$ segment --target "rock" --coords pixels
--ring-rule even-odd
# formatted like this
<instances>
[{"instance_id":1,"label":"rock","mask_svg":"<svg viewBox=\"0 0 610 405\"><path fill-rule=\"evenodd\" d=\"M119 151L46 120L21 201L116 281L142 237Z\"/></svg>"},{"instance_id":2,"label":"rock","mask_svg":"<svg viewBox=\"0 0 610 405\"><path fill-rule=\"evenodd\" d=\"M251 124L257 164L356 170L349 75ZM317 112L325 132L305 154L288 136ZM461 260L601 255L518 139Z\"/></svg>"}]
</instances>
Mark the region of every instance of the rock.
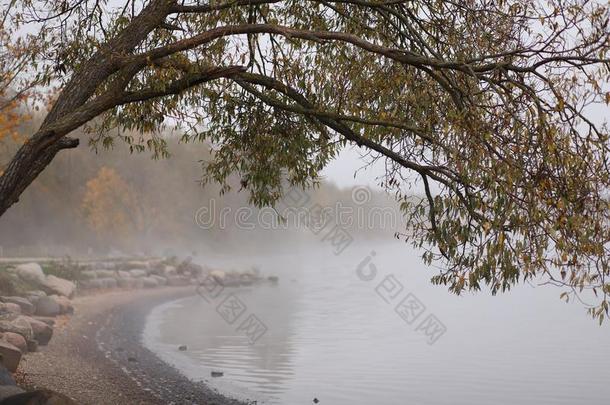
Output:
<instances>
[{"instance_id":1,"label":"rock","mask_svg":"<svg viewBox=\"0 0 610 405\"><path fill-rule=\"evenodd\" d=\"M148 276L146 275L148 274L146 270L138 269L133 269L129 271L130 275L135 278L144 277Z\"/></svg>"},{"instance_id":2,"label":"rock","mask_svg":"<svg viewBox=\"0 0 610 405\"><path fill-rule=\"evenodd\" d=\"M13 396L24 393L25 391L15 385L0 385L0 401L5 401L3 400L8 399Z\"/></svg>"},{"instance_id":3,"label":"rock","mask_svg":"<svg viewBox=\"0 0 610 405\"><path fill-rule=\"evenodd\" d=\"M118 276L121 278L131 278L132 276L130 272L126 271L118 271Z\"/></svg>"},{"instance_id":4,"label":"rock","mask_svg":"<svg viewBox=\"0 0 610 405\"><path fill-rule=\"evenodd\" d=\"M26 296L30 296L43 297L48 295L44 292L45 291L40 290L33 290L25 293Z\"/></svg>"},{"instance_id":5,"label":"rock","mask_svg":"<svg viewBox=\"0 0 610 405\"><path fill-rule=\"evenodd\" d=\"M224 271L218 270L214 270L210 272L209 275L214 278L214 280L218 283L223 284L226 278L226 274Z\"/></svg>"},{"instance_id":6,"label":"rock","mask_svg":"<svg viewBox=\"0 0 610 405\"><path fill-rule=\"evenodd\" d=\"M181 351L187 351L188 349L186 345L182 345L180 346L179 346L178 350Z\"/></svg>"},{"instance_id":7,"label":"rock","mask_svg":"<svg viewBox=\"0 0 610 405\"><path fill-rule=\"evenodd\" d=\"M87 270L81 272L81 278L85 280L92 280L97 278L98 276L98 272L89 270Z\"/></svg>"},{"instance_id":8,"label":"rock","mask_svg":"<svg viewBox=\"0 0 610 405\"><path fill-rule=\"evenodd\" d=\"M176 270L175 266L172 266L166 265L163 271L163 273L166 277L173 276L177 274L177 270Z\"/></svg>"},{"instance_id":9,"label":"rock","mask_svg":"<svg viewBox=\"0 0 610 405\"><path fill-rule=\"evenodd\" d=\"M3 386L15 386L16 384L10 372L3 366L2 366L0 362L0 388Z\"/></svg>"},{"instance_id":10,"label":"rock","mask_svg":"<svg viewBox=\"0 0 610 405\"><path fill-rule=\"evenodd\" d=\"M241 281L239 273L231 272L227 273L223 279L217 279L215 276L214 278L218 283L224 286L229 287L237 287L241 285Z\"/></svg>"},{"instance_id":11,"label":"rock","mask_svg":"<svg viewBox=\"0 0 610 405\"><path fill-rule=\"evenodd\" d=\"M97 270L93 272L96 274L96 278L113 278L117 276L117 275L116 271L110 270Z\"/></svg>"},{"instance_id":12,"label":"rock","mask_svg":"<svg viewBox=\"0 0 610 405\"><path fill-rule=\"evenodd\" d=\"M24 296L34 307L34 311L37 300L43 297L48 295L44 292L40 290L32 290L34 291L29 291L24 294Z\"/></svg>"},{"instance_id":13,"label":"rock","mask_svg":"<svg viewBox=\"0 0 610 405\"><path fill-rule=\"evenodd\" d=\"M0 332L6 333L7 332L15 333L20 335L26 339L30 339L33 337L33 333L32 329L30 325L24 318L20 316L12 321L4 320L0 320Z\"/></svg>"},{"instance_id":14,"label":"rock","mask_svg":"<svg viewBox=\"0 0 610 405\"><path fill-rule=\"evenodd\" d=\"M34 305L27 299L22 297L0 297L0 301L6 303L15 304L19 306L22 314L28 315L32 315L35 309Z\"/></svg>"},{"instance_id":15,"label":"rock","mask_svg":"<svg viewBox=\"0 0 610 405\"><path fill-rule=\"evenodd\" d=\"M4 332L1 340L11 344L19 349L22 353L26 353L28 350L26 339L22 335L11 332Z\"/></svg>"},{"instance_id":16,"label":"rock","mask_svg":"<svg viewBox=\"0 0 610 405\"><path fill-rule=\"evenodd\" d=\"M32 316L31 318L45 323L50 326L53 327L55 323L55 318L51 317L39 316Z\"/></svg>"},{"instance_id":17,"label":"rock","mask_svg":"<svg viewBox=\"0 0 610 405\"><path fill-rule=\"evenodd\" d=\"M11 303L0 303L0 314L21 314L21 307L19 307L19 305Z\"/></svg>"},{"instance_id":18,"label":"rock","mask_svg":"<svg viewBox=\"0 0 610 405\"><path fill-rule=\"evenodd\" d=\"M126 262L125 265L127 268L134 269L147 269L151 266L149 261L141 261L131 260L133 261Z\"/></svg>"},{"instance_id":19,"label":"rock","mask_svg":"<svg viewBox=\"0 0 610 405\"><path fill-rule=\"evenodd\" d=\"M116 263L114 262L99 262L94 265L99 269L104 269L111 270L116 268Z\"/></svg>"},{"instance_id":20,"label":"rock","mask_svg":"<svg viewBox=\"0 0 610 405\"><path fill-rule=\"evenodd\" d=\"M91 280L85 280L79 281L79 287L85 289L99 289L104 288L104 284L102 280L98 279L95 279Z\"/></svg>"},{"instance_id":21,"label":"rock","mask_svg":"<svg viewBox=\"0 0 610 405\"><path fill-rule=\"evenodd\" d=\"M77 405L77 403L68 397L62 394L49 390L43 389L45 390L38 390L29 392L25 392L8 397L0 403L2 405Z\"/></svg>"},{"instance_id":22,"label":"rock","mask_svg":"<svg viewBox=\"0 0 610 405\"><path fill-rule=\"evenodd\" d=\"M15 270L21 279L36 283L40 285L44 283L46 279L45 275L42 269L38 263L27 263L23 264L20 264L16 266Z\"/></svg>"},{"instance_id":23,"label":"rock","mask_svg":"<svg viewBox=\"0 0 610 405\"><path fill-rule=\"evenodd\" d=\"M51 339L53 335L53 328L45 322L33 318L27 317L20 317L26 320L29 324L32 330L33 338L37 341L39 345L47 345Z\"/></svg>"},{"instance_id":24,"label":"rock","mask_svg":"<svg viewBox=\"0 0 610 405\"><path fill-rule=\"evenodd\" d=\"M17 371L22 355L21 351L18 348L11 344L0 340L0 361L5 368L9 371L13 373Z\"/></svg>"},{"instance_id":25,"label":"rock","mask_svg":"<svg viewBox=\"0 0 610 405\"><path fill-rule=\"evenodd\" d=\"M61 314L72 314L74 311L74 309L71 302L67 297L63 296L58 296L54 295L50 297L56 300L55 301L59 304Z\"/></svg>"},{"instance_id":26,"label":"rock","mask_svg":"<svg viewBox=\"0 0 610 405\"><path fill-rule=\"evenodd\" d=\"M179 276L172 276L168 278L168 285L171 286L188 286L189 284L189 279Z\"/></svg>"},{"instance_id":27,"label":"rock","mask_svg":"<svg viewBox=\"0 0 610 405\"><path fill-rule=\"evenodd\" d=\"M144 287L145 288L155 288L159 286L158 282L155 278L151 277L144 277L142 279Z\"/></svg>"},{"instance_id":28,"label":"rock","mask_svg":"<svg viewBox=\"0 0 610 405\"><path fill-rule=\"evenodd\" d=\"M52 275L48 275L43 285L49 290L58 295L62 295L68 297L72 297L76 289L76 285L72 281L66 280Z\"/></svg>"},{"instance_id":29,"label":"rock","mask_svg":"<svg viewBox=\"0 0 610 405\"><path fill-rule=\"evenodd\" d=\"M117 288L118 284L117 280L115 278L110 277L101 279L99 280L102 281L103 285L103 288L110 289L112 289Z\"/></svg>"},{"instance_id":30,"label":"rock","mask_svg":"<svg viewBox=\"0 0 610 405\"><path fill-rule=\"evenodd\" d=\"M32 340L28 340L27 343L28 352L34 352L38 351L38 346L39 346L38 342L34 339L30 339Z\"/></svg>"},{"instance_id":31,"label":"rock","mask_svg":"<svg viewBox=\"0 0 610 405\"><path fill-rule=\"evenodd\" d=\"M150 276L150 277L155 279L157 282L159 286L163 286L167 285L167 278L161 276L155 275Z\"/></svg>"},{"instance_id":32,"label":"rock","mask_svg":"<svg viewBox=\"0 0 610 405\"><path fill-rule=\"evenodd\" d=\"M245 286L249 286L253 284L256 281L254 276L253 275L248 273L244 273L239 276L239 280L241 284Z\"/></svg>"},{"instance_id":33,"label":"rock","mask_svg":"<svg viewBox=\"0 0 610 405\"><path fill-rule=\"evenodd\" d=\"M131 277L120 277L117 279L117 283L118 287L130 289L135 287L136 282L134 281L136 280Z\"/></svg>"},{"instance_id":34,"label":"rock","mask_svg":"<svg viewBox=\"0 0 610 405\"><path fill-rule=\"evenodd\" d=\"M54 298L48 297L41 297L36 304L36 309L35 314L41 316L58 316L61 312L61 307Z\"/></svg>"}]
</instances>

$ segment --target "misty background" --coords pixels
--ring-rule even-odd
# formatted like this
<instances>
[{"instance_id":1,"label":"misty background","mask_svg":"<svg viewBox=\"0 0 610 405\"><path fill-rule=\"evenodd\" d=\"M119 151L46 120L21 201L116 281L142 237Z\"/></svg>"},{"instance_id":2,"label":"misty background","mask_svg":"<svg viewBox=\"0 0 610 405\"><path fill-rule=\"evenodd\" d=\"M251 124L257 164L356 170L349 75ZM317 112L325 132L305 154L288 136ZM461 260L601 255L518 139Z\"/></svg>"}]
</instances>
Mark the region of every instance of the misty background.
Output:
<instances>
[{"instance_id":1,"label":"misty background","mask_svg":"<svg viewBox=\"0 0 610 405\"><path fill-rule=\"evenodd\" d=\"M81 139L81 147L61 153L22 196L20 201L0 219L0 256L50 256L185 255L197 255L207 250L240 248L257 250L274 247L281 243L312 240L316 237L301 224L294 221L281 222L279 210L273 221L276 226L260 225L261 211L248 203L246 192L240 192L239 178L233 179L231 190L221 196L219 184L200 185L202 162L211 159L207 143L180 143L178 135L166 135L170 158L152 159L149 152L130 152L127 144L118 140L110 149L100 148L95 150L86 143L87 134L76 133ZM325 171L319 186L305 191L311 204L331 208L337 205L365 211L375 209L384 210L385 216L378 215L372 224L347 226L360 240L391 239L404 228L396 199L378 186L378 178L384 171L378 163L360 170L364 165L357 148L346 149ZM35 119L22 124L18 132L23 135L4 140L0 145L0 164L5 165L18 146L39 122ZM215 223L203 225L196 219L202 208L213 212ZM241 210L249 210L248 226L241 226L236 219ZM364 186L365 200L354 203L353 195L355 188ZM273 211L267 207L263 217L269 221ZM225 209L222 224L217 220Z\"/></svg>"}]
</instances>

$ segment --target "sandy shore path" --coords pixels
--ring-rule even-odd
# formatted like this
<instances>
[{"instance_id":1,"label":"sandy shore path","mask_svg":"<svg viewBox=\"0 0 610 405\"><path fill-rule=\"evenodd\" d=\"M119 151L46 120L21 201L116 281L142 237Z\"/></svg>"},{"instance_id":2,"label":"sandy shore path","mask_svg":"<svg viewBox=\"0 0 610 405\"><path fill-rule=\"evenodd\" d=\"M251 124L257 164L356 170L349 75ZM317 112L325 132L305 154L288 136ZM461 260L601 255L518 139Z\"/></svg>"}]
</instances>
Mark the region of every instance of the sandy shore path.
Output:
<instances>
[{"instance_id":1,"label":"sandy shore path","mask_svg":"<svg viewBox=\"0 0 610 405\"><path fill-rule=\"evenodd\" d=\"M76 298L73 302L75 314L68 318L58 318L53 338L48 346L40 348L39 352L28 354L22 363L25 385L29 388L49 388L69 396L83 404L196 404L235 405L244 403L223 396L201 383L192 382L163 362L154 354L141 346L141 336L146 316L153 307L167 301L193 295L193 287L182 287L105 293Z\"/></svg>"}]
</instances>

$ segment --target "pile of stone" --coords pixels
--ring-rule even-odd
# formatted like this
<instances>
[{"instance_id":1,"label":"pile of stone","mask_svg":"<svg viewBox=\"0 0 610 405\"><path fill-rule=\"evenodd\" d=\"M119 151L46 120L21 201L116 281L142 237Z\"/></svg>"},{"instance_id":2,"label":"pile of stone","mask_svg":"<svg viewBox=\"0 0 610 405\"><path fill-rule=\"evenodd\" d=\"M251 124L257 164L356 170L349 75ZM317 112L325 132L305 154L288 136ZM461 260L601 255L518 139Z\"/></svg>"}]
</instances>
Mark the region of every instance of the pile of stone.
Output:
<instances>
[{"instance_id":1,"label":"pile of stone","mask_svg":"<svg viewBox=\"0 0 610 405\"><path fill-rule=\"evenodd\" d=\"M277 283L277 277L263 278L257 269L242 271L222 271L200 266L187 259L179 263L175 260L124 261L100 262L78 265L77 280L73 281L50 275L45 275L40 265L36 263L19 264L9 269L9 275L22 284L35 287L16 296L0 296L0 364L13 373L17 370L23 354L37 350L39 346L47 345L53 336L53 328L56 316L73 313L73 308L70 300L77 291L94 291L121 288L125 289L156 288L164 286L197 286L212 280L226 287L248 286L264 282Z\"/></svg>"},{"instance_id":2,"label":"pile of stone","mask_svg":"<svg viewBox=\"0 0 610 405\"><path fill-rule=\"evenodd\" d=\"M83 279L77 283L79 290L99 290L120 288L127 289L155 288L165 286L197 286L211 277L222 285L232 287L253 285L265 281L277 281L276 277L263 278L258 270L234 271L223 271L197 265L188 258L180 263L174 265L162 260L110 262L90 264L81 273Z\"/></svg>"},{"instance_id":3,"label":"pile of stone","mask_svg":"<svg viewBox=\"0 0 610 405\"><path fill-rule=\"evenodd\" d=\"M233 271L213 270L209 271L209 277L213 278L217 283L227 287L234 287L249 286L260 283L264 281L269 281L273 282L277 281L277 278L272 276L265 280L256 269L251 270L239 271Z\"/></svg>"},{"instance_id":4,"label":"pile of stone","mask_svg":"<svg viewBox=\"0 0 610 405\"><path fill-rule=\"evenodd\" d=\"M72 313L73 309L70 299L76 291L76 286L73 282L51 275L45 275L39 265L35 263L19 265L11 269L12 276L40 289L28 291L19 296L0 296L0 348L1 364L12 373L16 371L23 354L37 350L39 346L47 345L51 339L56 316Z\"/></svg>"},{"instance_id":5,"label":"pile of stone","mask_svg":"<svg viewBox=\"0 0 610 405\"><path fill-rule=\"evenodd\" d=\"M78 282L78 288L84 290L96 290L122 288L127 289L155 288L166 286L188 286L196 283L202 271L201 267L195 264L176 266L168 265L158 261L130 261L98 263L88 265L86 269L81 272L82 280Z\"/></svg>"}]
</instances>

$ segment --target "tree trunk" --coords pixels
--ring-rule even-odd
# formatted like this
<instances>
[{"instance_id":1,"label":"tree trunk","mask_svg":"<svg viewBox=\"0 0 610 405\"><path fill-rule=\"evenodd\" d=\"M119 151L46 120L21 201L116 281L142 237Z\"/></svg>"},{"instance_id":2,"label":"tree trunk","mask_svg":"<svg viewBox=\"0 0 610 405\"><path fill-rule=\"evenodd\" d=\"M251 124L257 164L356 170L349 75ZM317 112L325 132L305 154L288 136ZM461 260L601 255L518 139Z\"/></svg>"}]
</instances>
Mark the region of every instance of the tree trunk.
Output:
<instances>
[{"instance_id":1,"label":"tree trunk","mask_svg":"<svg viewBox=\"0 0 610 405\"><path fill-rule=\"evenodd\" d=\"M73 76L61 92L57 100L43 122L41 128L19 148L0 178L0 216L19 200L20 196L54 158L60 150L78 147L79 140L66 137L69 133L117 104L112 102L115 95L106 93L94 98L97 89L122 67L117 62L116 56L123 56L131 53L152 31L163 23L171 8L175 4L175 0L154 0L118 34L101 47Z\"/></svg>"}]
</instances>

